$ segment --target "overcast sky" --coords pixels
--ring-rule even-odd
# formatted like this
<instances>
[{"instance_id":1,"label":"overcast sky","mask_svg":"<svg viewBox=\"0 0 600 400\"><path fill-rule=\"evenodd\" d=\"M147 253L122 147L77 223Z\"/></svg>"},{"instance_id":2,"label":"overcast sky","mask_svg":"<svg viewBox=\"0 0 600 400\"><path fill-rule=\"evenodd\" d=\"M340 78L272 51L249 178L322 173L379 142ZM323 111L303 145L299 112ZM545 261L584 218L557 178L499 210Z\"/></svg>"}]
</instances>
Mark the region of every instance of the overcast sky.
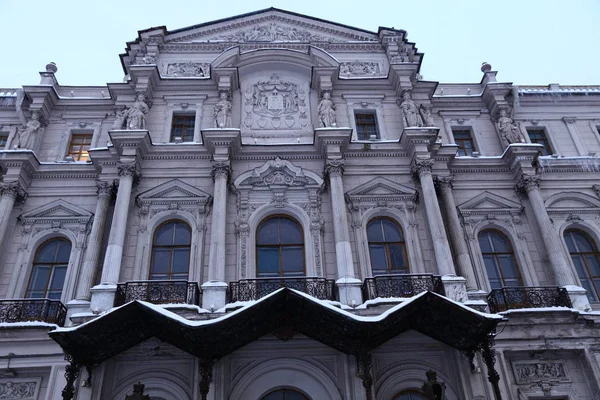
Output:
<instances>
[{"instance_id":1,"label":"overcast sky","mask_svg":"<svg viewBox=\"0 0 600 400\"><path fill-rule=\"evenodd\" d=\"M56 77L62 85L98 85L122 81L123 72L118 55L123 52L127 41L136 39L138 30L164 25L171 30L258 10L272 6L372 31L381 26L407 30L409 41L415 42L420 52L425 53L421 72L424 79L443 82L479 82L481 78L480 66L483 61L489 62L498 73L498 80L523 85L546 85L550 83L590 85L600 85L600 0L513 0L495 1L473 0L380 0L376 1L338 0L301 0L293 1L271 0L164 0L126 1L103 0L97 1L75 0L0 0L0 13L4 35L0 43L0 88L12 88L39 83L39 73L49 61L54 61L59 69Z\"/></svg>"}]
</instances>

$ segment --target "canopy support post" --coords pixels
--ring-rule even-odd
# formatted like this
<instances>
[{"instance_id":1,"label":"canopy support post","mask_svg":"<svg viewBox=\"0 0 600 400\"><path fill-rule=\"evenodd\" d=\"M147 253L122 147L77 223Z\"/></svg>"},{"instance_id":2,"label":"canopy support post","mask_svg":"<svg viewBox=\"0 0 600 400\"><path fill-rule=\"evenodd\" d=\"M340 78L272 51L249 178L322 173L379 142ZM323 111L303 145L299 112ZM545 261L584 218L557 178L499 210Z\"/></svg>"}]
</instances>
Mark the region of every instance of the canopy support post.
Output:
<instances>
[{"instance_id":1,"label":"canopy support post","mask_svg":"<svg viewBox=\"0 0 600 400\"><path fill-rule=\"evenodd\" d=\"M494 340L495 333L492 332L486 336L482 344L481 353L487 368L488 374L488 379L492 386L495 400L502 400L499 384L500 377L494 366L496 359L496 354L493 348Z\"/></svg>"},{"instance_id":2,"label":"canopy support post","mask_svg":"<svg viewBox=\"0 0 600 400\"><path fill-rule=\"evenodd\" d=\"M366 400L373 400L372 385L373 385L372 366L372 358L371 354L367 351L359 351L356 356L358 369L357 370L357 376L361 379L366 392Z\"/></svg>"},{"instance_id":3,"label":"canopy support post","mask_svg":"<svg viewBox=\"0 0 600 400\"><path fill-rule=\"evenodd\" d=\"M200 379L200 388L201 400L207 400L207 396L209 392L212 379L213 368L214 362L211 358L200 358L198 362L199 367Z\"/></svg>"},{"instance_id":4,"label":"canopy support post","mask_svg":"<svg viewBox=\"0 0 600 400\"><path fill-rule=\"evenodd\" d=\"M75 390L74 384L79 375L80 366L69 353L65 353L65 360L69 362L65 368L65 372L66 384L62 392L62 400L72 400L74 396Z\"/></svg>"}]
</instances>

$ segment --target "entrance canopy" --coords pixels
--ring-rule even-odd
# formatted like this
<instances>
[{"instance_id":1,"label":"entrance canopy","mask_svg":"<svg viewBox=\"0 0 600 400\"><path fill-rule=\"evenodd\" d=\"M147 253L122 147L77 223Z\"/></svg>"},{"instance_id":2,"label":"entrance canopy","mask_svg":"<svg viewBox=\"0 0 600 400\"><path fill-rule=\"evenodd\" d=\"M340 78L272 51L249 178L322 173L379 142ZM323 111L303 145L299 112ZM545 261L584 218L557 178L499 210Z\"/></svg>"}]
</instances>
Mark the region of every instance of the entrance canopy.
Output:
<instances>
[{"instance_id":1,"label":"entrance canopy","mask_svg":"<svg viewBox=\"0 0 600 400\"><path fill-rule=\"evenodd\" d=\"M144 302L135 301L113 310L98 318L73 328L60 328L48 334L78 363L90 366L99 364L151 337L156 337L200 359L218 359L254 341L271 332L283 339L292 337L294 333L300 333L347 354L355 354L371 351L402 332L413 329L461 351L470 352L478 351L503 317L479 312L432 292L424 292L376 316L359 316L291 289L283 288L252 304L214 319L199 321L188 320L159 306Z\"/></svg>"}]
</instances>

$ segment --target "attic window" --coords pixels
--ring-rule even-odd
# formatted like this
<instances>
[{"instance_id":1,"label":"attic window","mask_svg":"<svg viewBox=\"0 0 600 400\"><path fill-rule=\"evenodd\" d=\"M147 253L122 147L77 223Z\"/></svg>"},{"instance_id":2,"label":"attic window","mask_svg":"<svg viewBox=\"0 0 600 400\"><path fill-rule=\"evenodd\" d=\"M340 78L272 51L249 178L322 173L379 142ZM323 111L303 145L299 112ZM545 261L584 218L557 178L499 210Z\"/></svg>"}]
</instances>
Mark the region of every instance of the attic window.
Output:
<instances>
[{"instance_id":1,"label":"attic window","mask_svg":"<svg viewBox=\"0 0 600 400\"><path fill-rule=\"evenodd\" d=\"M194 140L195 114L185 114L179 113L175 113L172 118L171 131L171 136L170 141L175 142L181 140L181 142L193 142Z\"/></svg>"},{"instance_id":2,"label":"attic window","mask_svg":"<svg viewBox=\"0 0 600 400\"><path fill-rule=\"evenodd\" d=\"M355 111L355 120L357 136L357 139L360 140L379 139L379 134L377 124L375 111L364 111Z\"/></svg>"}]
</instances>

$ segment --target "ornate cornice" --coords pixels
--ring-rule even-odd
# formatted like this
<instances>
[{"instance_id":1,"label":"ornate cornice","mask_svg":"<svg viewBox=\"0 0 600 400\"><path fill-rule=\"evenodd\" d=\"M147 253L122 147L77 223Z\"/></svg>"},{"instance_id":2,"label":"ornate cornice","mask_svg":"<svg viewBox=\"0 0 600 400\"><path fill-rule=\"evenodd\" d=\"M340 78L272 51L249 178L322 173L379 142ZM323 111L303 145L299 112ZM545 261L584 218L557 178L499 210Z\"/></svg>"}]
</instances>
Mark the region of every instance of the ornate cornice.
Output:
<instances>
[{"instance_id":1,"label":"ornate cornice","mask_svg":"<svg viewBox=\"0 0 600 400\"><path fill-rule=\"evenodd\" d=\"M345 168L345 160L343 159L327 159L325 163L325 175L332 176L342 176L344 172Z\"/></svg>"},{"instance_id":2,"label":"ornate cornice","mask_svg":"<svg viewBox=\"0 0 600 400\"><path fill-rule=\"evenodd\" d=\"M533 189L539 189L540 182L541 178L539 175L527 175L523 174L518 181L515 186L515 190L519 193L529 193Z\"/></svg>"},{"instance_id":3,"label":"ornate cornice","mask_svg":"<svg viewBox=\"0 0 600 400\"><path fill-rule=\"evenodd\" d=\"M224 177L228 180L231 175L231 170L230 161L218 161L214 160L210 163L212 164L212 168L211 175L213 178L213 180L216 180L217 178Z\"/></svg>"}]
</instances>

